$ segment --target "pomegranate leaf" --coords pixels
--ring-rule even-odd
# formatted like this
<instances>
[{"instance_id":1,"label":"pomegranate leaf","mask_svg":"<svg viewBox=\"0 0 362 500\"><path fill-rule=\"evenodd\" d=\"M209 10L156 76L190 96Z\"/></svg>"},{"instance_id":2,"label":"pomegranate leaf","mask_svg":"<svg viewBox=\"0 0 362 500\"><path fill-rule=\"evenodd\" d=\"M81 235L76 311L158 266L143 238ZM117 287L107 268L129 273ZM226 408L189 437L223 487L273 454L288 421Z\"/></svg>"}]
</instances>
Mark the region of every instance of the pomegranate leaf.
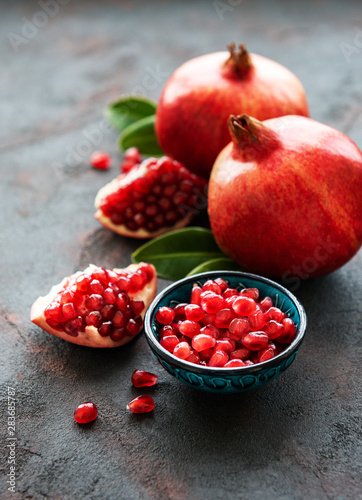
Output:
<instances>
[{"instance_id":1,"label":"pomegranate leaf","mask_svg":"<svg viewBox=\"0 0 362 500\"><path fill-rule=\"evenodd\" d=\"M143 245L131 255L134 263L145 262L153 264L156 268L158 276L164 278L172 280L176 280L184 277L197 266L213 259L226 258L218 247L210 230L198 227L192 227L173 231L152 240Z\"/></svg>"},{"instance_id":2,"label":"pomegranate leaf","mask_svg":"<svg viewBox=\"0 0 362 500\"><path fill-rule=\"evenodd\" d=\"M220 258L212 259L202 263L190 271L186 276L191 276L199 273L218 270L232 270L243 271L235 262L230 259L226 257L222 257Z\"/></svg>"},{"instance_id":3,"label":"pomegranate leaf","mask_svg":"<svg viewBox=\"0 0 362 500\"><path fill-rule=\"evenodd\" d=\"M131 147L137 147L142 154L152 156L160 156L164 154L157 141L154 125L155 121L155 114L141 119L130 125L124 129L118 140L119 147L124 151Z\"/></svg>"},{"instance_id":4,"label":"pomegranate leaf","mask_svg":"<svg viewBox=\"0 0 362 500\"><path fill-rule=\"evenodd\" d=\"M105 110L105 117L112 126L119 131L123 131L125 128L141 119L151 115L154 115L156 111L156 102L144 97L141 97L133 95L124 96L117 100L110 103Z\"/></svg>"}]
</instances>

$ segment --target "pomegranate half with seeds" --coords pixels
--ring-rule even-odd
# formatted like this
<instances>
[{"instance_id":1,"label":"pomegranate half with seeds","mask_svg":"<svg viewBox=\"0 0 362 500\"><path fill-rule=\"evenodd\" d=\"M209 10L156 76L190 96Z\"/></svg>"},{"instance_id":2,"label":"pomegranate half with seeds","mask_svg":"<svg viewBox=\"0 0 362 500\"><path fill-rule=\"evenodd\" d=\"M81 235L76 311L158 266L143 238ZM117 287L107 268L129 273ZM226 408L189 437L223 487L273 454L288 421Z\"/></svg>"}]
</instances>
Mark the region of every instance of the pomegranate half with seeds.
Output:
<instances>
[{"instance_id":1,"label":"pomegranate half with seeds","mask_svg":"<svg viewBox=\"0 0 362 500\"><path fill-rule=\"evenodd\" d=\"M112 230L119 234L136 238L151 238L173 229L182 228L189 223L205 202L205 181L188 171L184 166L168 157L150 158L139 164L135 164L123 174L119 176L101 189L98 193L95 202L97 210L95 216L103 226Z\"/></svg>"},{"instance_id":2,"label":"pomegranate half with seeds","mask_svg":"<svg viewBox=\"0 0 362 500\"><path fill-rule=\"evenodd\" d=\"M106 269L92 265L82 272L78 272L62 280L60 284L53 286L48 295L38 298L34 303L31 310L31 321L47 332L73 343L91 347L118 347L130 341L143 329L143 318L146 310L156 295L157 281L156 269L149 263L131 264L126 269Z\"/></svg>"}]
</instances>

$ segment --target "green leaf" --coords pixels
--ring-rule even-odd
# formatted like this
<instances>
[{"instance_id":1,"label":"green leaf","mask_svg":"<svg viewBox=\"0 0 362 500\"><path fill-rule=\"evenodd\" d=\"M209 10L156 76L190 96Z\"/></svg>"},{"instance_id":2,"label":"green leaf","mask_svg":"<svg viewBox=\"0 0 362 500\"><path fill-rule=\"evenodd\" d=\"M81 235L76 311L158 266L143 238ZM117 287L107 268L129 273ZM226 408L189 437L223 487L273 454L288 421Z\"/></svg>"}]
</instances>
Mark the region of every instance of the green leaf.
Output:
<instances>
[{"instance_id":1,"label":"green leaf","mask_svg":"<svg viewBox=\"0 0 362 500\"><path fill-rule=\"evenodd\" d=\"M120 131L122 131L130 125L141 119L155 114L156 110L156 102L144 97L129 95L130 96L125 96L109 104L105 110L105 117L114 128Z\"/></svg>"},{"instance_id":2,"label":"green leaf","mask_svg":"<svg viewBox=\"0 0 362 500\"><path fill-rule=\"evenodd\" d=\"M207 261L197 266L188 273L187 276L191 276L199 273L218 270L232 270L241 271L242 269L232 260L225 257L221 257L223 258L218 258Z\"/></svg>"},{"instance_id":3,"label":"green leaf","mask_svg":"<svg viewBox=\"0 0 362 500\"><path fill-rule=\"evenodd\" d=\"M159 156L164 154L157 141L154 125L155 121L155 114L141 119L127 127L120 136L118 140L118 144L121 150L125 151L127 149L131 147L137 147L142 154L150 156Z\"/></svg>"},{"instance_id":4,"label":"green leaf","mask_svg":"<svg viewBox=\"0 0 362 500\"><path fill-rule=\"evenodd\" d=\"M218 247L210 230L197 227L189 227L191 228L182 229L171 232L154 239L142 246L132 254L132 259L134 263L147 262L155 265L158 276L172 280L176 280L184 277L193 269L204 262L209 261L213 259L225 257Z\"/></svg>"}]
</instances>

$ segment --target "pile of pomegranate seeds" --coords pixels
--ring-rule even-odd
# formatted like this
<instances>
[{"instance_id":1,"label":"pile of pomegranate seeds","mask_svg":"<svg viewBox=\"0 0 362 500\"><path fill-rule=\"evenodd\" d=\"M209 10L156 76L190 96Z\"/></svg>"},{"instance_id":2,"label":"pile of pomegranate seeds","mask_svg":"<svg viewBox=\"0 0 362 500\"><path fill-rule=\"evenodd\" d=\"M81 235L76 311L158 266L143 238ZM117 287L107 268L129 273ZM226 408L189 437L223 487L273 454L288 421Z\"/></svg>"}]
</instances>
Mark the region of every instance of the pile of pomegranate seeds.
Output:
<instances>
[{"instance_id":1,"label":"pile of pomegranate seeds","mask_svg":"<svg viewBox=\"0 0 362 500\"><path fill-rule=\"evenodd\" d=\"M168 351L181 359L197 364L213 367L235 367L251 365L269 360L281 352L294 338L296 330L294 323L287 315L274 305L270 297L260 298L258 288L245 288L240 291L230 287L227 281L221 278L205 281L201 288L197 283L193 286L190 304L183 303L172 307L160 307L157 311L155 317L160 326L159 333L160 344Z\"/></svg>"},{"instance_id":2,"label":"pile of pomegranate seeds","mask_svg":"<svg viewBox=\"0 0 362 500\"><path fill-rule=\"evenodd\" d=\"M95 420L97 416L98 413L97 408L95 404L91 402L85 402L87 403L80 404L76 409L74 413L74 419L77 423L84 424L88 423Z\"/></svg>"},{"instance_id":3,"label":"pile of pomegranate seeds","mask_svg":"<svg viewBox=\"0 0 362 500\"><path fill-rule=\"evenodd\" d=\"M108 169L110 167L111 163L111 159L109 155L107 153L99 151L96 151L91 155L90 162L93 167L102 170Z\"/></svg>"},{"instance_id":4,"label":"pile of pomegranate seeds","mask_svg":"<svg viewBox=\"0 0 362 500\"><path fill-rule=\"evenodd\" d=\"M92 265L84 273L77 273L69 278L62 289L45 309L44 314L47 324L53 328L65 332L69 335L75 337L88 326L96 328L101 336L109 336L114 341L120 341L125 335L132 336L138 335L143 326L141 314L145 306L143 300L134 300L130 298L129 293L134 293L142 289L153 278L153 270L149 264L142 264L135 272L123 271L119 273Z\"/></svg>"},{"instance_id":5,"label":"pile of pomegranate seeds","mask_svg":"<svg viewBox=\"0 0 362 500\"><path fill-rule=\"evenodd\" d=\"M132 167L132 160L127 164L130 169L127 174L120 175L117 180L119 184L118 189L106 195L100 202L99 208L103 214L110 218L114 225L123 225L131 231L143 229L151 233L161 228L174 226L178 221L183 219L188 215L195 213L205 186L206 182L190 172L179 163L167 157L161 158L149 158L140 164L136 163Z\"/></svg>"},{"instance_id":6,"label":"pile of pomegranate seeds","mask_svg":"<svg viewBox=\"0 0 362 500\"><path fill-rule=\"evenodd\" d=\"M124 159L120 167L121 172L126 173L127 173L137 165L139 165L142 161L142 157L139 151L136 147L132 147L128 149L127 149L124 154Z\"/></svg>"}]
</instances>

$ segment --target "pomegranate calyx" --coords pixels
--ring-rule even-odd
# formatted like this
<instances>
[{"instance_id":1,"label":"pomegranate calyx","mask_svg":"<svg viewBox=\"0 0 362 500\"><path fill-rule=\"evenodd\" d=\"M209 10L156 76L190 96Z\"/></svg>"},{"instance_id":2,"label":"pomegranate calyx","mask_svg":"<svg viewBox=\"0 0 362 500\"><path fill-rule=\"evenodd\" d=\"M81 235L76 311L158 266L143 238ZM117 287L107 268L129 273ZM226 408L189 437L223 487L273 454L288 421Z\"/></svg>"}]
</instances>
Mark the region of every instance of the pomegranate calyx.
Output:
<instances>
[{"instance_id":1,"label":"pomegranate calyx","mask_svg":"<svg viewBox=\"0 0 362 500\"><path fill-rule=\"evenodd\" d=\"M228 58L224 64L224 76L228 76L237 77L237 79L241 79L245 78L253 66L251 58L244 44L240 44L237 51L235 43L230 43L227 47L229 50L230 54Z\"/></svg>"},{"instance_id":2,"label":"pomegranate calyx","mask_svg":"<svg viewBox=\"0 0 362 500\"><path fill-rule=\"evenodd\" d=\"M266 126L260 121L245 114L241 115L230 115L228 122L228 125L231 137L238 150L243 152L246 156L246 160L250 160L248 153L250 149L253 151L253 155L257 152L264 154L264 153L272 151L280 146L280 142L275 132Z\"/></svg>"}]
</instances>

